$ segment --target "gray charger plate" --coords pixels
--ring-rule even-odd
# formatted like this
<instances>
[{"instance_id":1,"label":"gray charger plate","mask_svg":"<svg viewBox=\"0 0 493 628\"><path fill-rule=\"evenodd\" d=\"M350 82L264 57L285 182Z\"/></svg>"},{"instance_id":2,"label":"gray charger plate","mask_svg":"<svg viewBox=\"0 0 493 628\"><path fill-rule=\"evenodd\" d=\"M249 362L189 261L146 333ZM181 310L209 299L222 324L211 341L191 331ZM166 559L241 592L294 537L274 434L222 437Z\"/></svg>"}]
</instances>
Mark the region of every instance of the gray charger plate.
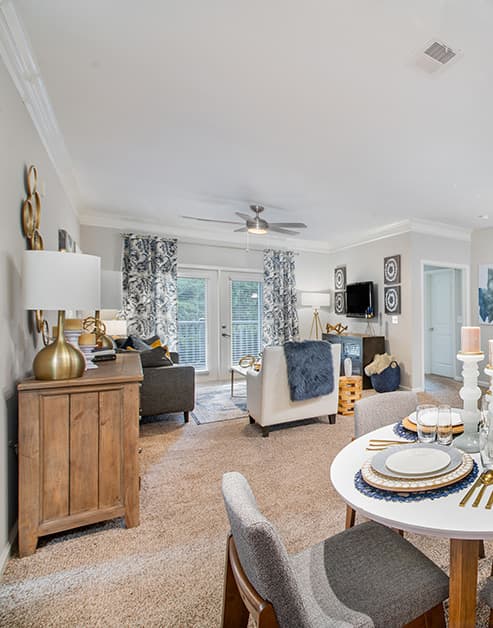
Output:
<instances>
[{"instance_id":1,"label":"gray charger plate","mask_svg":"<svg viewBox=\"0 0 493 628\"><path fill-rule=\"evenodd\" d=\"M424 444L426 443L417 443L406 445L397 445L389 447L385 450L374 455L371 461L371 466L375 471L388 478L403 479L423 479L441 476L454 470L462 464L463 456L463 452L451 446L447 446L436 443ZM410 477L409 475L401 474L391 471L385 464L388 457L394 453L415 447L426 448L434 448L445 452L449 454L451 459L449 464L445 467L437 471L426 474L421 474Z\"/></svg>"}]
</instances>

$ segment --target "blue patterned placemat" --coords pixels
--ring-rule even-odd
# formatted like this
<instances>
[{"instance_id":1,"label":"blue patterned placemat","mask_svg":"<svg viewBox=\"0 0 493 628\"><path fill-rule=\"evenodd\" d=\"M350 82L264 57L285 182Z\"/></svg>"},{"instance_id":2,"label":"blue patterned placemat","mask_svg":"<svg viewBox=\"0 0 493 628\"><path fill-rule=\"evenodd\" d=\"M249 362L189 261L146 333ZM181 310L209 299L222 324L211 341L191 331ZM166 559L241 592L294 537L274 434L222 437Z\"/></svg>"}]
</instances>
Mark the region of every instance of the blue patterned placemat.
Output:
<instances>
[{"instance_id":1,"label":"blue patterned placemat","mask_svg":"<svg viewBox=\"0 0 493 628\"><path fill-rule=\"evenodd\" d=\"M473 468L469 475L452 485L427 491L406 493L404 491L399 493L380 489L371 486L365 482L360 471L355 474L354 481L355 488L364 495L378 499L388 501L409 502L420 501L428 499L434 500L461 491L472 483L476 478L479 472L477 463L473 460Z\"/></svg>"},{"instance_id":2,"label":"blue patterned placemat","mask_svg":"<svg viewBox=\"0 0 493 628\"><path fill-rule=\"evenodd\" d=\"M401 420L393 426L393 431L395 435L407 440L413 441L417 439L417 434L407 429L403 426Z\"/></svg>"}]
</instances>

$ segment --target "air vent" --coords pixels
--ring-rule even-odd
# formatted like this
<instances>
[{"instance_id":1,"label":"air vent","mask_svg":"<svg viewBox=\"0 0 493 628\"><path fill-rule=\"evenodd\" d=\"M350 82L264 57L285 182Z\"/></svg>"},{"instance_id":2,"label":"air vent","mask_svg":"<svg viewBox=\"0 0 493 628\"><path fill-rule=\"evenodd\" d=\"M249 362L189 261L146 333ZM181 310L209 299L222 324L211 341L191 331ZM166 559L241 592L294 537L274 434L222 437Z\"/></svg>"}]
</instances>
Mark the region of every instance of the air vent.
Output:
<instances>
[{"instance_id":1,"label":"air vent","mask_svg":"<svg viewBox=\"0 0 493 628\"><path fill-rule=\"evenodd\" d=\"M457 55L452 49L441 43L434 41L424 52L424 54L443 65L447 63Z\"/></svg>"}]
</instances>

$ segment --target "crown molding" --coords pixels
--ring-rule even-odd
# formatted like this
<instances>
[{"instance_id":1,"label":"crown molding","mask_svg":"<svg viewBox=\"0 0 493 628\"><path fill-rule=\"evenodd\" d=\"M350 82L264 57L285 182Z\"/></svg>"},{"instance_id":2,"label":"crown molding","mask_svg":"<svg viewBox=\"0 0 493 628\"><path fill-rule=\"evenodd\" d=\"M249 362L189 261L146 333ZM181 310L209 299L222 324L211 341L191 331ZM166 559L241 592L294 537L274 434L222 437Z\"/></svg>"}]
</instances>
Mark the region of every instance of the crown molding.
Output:
<instances>
[{"instance_id":1,"label":"crown molding","mask_svg":"<svg viewBox=\"0 0 493 628\"><path fill-rule=\"evenodd\" d=\"M415 233L468 242L471 241L472 230L448 224L438 222L419 219L408 219L388 224L359 234L357 238L353 239L349 239L345 242L331 248L331 254L355 247L365 245L377 241L409 233Z\"/></svg>"},{"instance_id":2,"label":"crown molding","mask_svg":"<svg viewBox=\"0 0 493 628\"><path fill-rule=\"evenodd\" d=\"M237 249L261 250L269 247L287 249L294 251L327 254L331 253L328 242L295 238L271 237L251 235L247 244L245 234L237 234L225 231L218 232L214 231L163 225L155 222L143 220L136 220L132 218L105 213L87 212L80 212L80 225L114 229L166 235L178 238L181 242L198 244L227 246Z\"/></svg>"},{"instance_id":3,"label":"crown molding","mask_svg":"<svg viewBox=\"0 0 493 628\"><path fill-rule=\"evenodd\" d=\"M76 214L79 200L79 191L76 177L72 162L67 149L37 63L25 29L16 11L12 0L0 0L0 55L26 108L41 139L43 145L50 159Z\"/></svg>"}]
</instances>

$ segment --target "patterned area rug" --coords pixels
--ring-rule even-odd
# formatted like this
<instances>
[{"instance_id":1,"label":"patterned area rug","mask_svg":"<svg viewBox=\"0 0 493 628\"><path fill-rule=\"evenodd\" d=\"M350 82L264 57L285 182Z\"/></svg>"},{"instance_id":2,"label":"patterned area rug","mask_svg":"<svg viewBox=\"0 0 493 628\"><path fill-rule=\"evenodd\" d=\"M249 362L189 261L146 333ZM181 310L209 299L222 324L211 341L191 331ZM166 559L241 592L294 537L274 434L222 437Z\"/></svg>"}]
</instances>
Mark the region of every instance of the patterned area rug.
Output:
<instances>
[{"instance_id":1,"label":"patterned area rug","mask_svg":"<svg viewBox=\"0 0 493 628\"><path fill-rule=\"evenodd\" d=\"M197 390L195 408L191 415L198 425L224 421L248 417L246 399L246 381L235 381L234 390L235 397L231 397L231 388L229 383L217 385L200 385Z\"/></svg>"}]
</instances>

